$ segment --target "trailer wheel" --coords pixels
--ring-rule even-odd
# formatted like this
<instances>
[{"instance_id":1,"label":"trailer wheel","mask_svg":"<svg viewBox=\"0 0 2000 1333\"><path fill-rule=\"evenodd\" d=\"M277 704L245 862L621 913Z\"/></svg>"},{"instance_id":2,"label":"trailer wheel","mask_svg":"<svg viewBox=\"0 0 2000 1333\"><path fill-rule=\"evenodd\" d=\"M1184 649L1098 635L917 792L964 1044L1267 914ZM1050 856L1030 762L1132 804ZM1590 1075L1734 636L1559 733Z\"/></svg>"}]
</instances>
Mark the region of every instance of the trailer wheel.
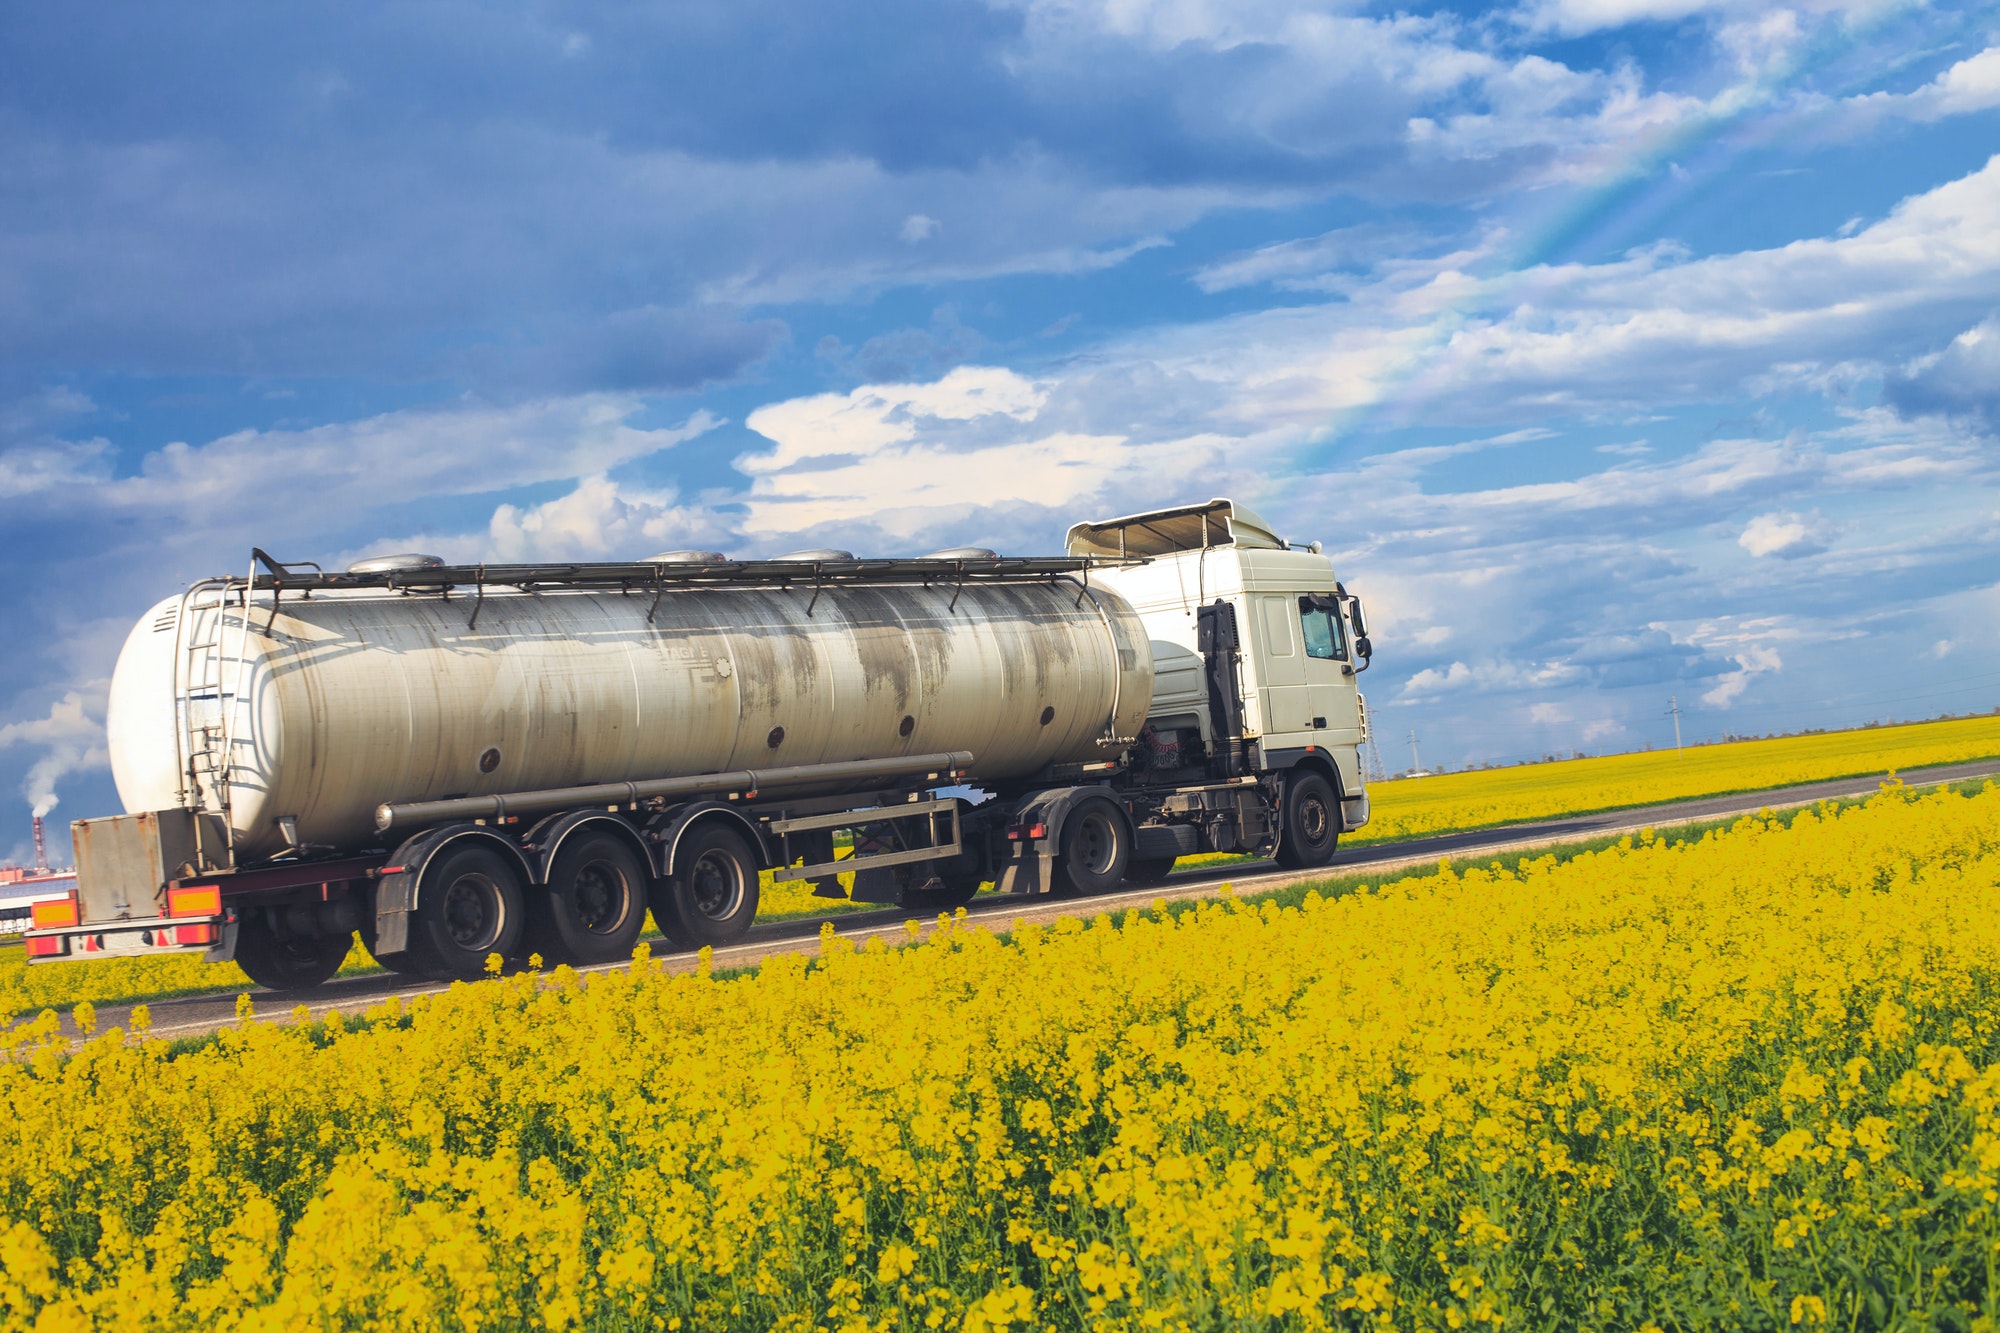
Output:
<instances>
[{"instance_id":1,"label":"trailer wheel","mask_svg":"<svg viewBox=\"0 0 2000 1333\"><path fill-rule=\"evenodd\" d=\"M692 829L676 852L673 877L654 886L653 909L656 921L677 947L692 948L729 944L744 936L754 919L760 895L760 868L745 838L726 825L712 822Z\"/></svg>"},{"instance_id":2,"label":"trailer wheel","mask_svg":"<svg viewBox=\"0 0 2000 1333\"><path fill-rule=\"evenodd\" d=\"M1177 857L1134 859L1128 864L1124 880L1129 884L1140 886L1156 885L1164 881L1173 870Z\"/></svg>"},{"instance_id":3,"label":"trailer wheel","mask_svg":"<svg viewBox=\"0 0 2000 1333\"><path fill-rule=\"evenodd\" d=\"M309 989L318 986L336 974L351 948L352 934L309 938L279 939L262 911L247 915L239 922L235 961L252 982L269 990L283 991Z\"/></svg>"},{"instance_id":4,"label":"trailer wheel","mask_svg":"<svg viewBox=\"0 0 2000 1333\"><path fill-rule=\"evenodd\" d=\"M1071 810L1061 832L1053 886L1060 892L1091 896L1112 890L1125 878L1130 855L1132 836L1122 811L1105 799L1088 799Z\"/></svg>"},{"instance_id":5,"label":"trailer wheel","mask_svg":"<svg viewBox=\"0 0 2000 1333\"><path fill-rule=\"evenodd\" d=\"M1285 783L1280 844L1275 856L1279 865L1289 869L1306 869L1324 866L1332 859L1340 831L1339 806L1331 784L1318 772L1295 770Z\"/></svg>"},{"instance_id":6,"label":"trailer wheel","mask_svg":"<svg viewBox=\"0 0 2000 1333\"><path fill-rule=\"evenodd\" d=\"M505 856L491 848L473 843L446 850L425 869L420 886L418 905L410 924L409 952L421 973L439 980L475 980L484 975L488 955L512 956L523 929L525 897L519 869Z\"/></svg>"},{"instance_id":7,"label":"trailer wheel","mask_svg":"<svg viewBox=\"0 0 2000 1333\"><path fill-rule=\"evenodd\" d=\"M550 870L547 892L534 904L523 948L543 955L550 962L596 964L630 957L644 926L648 877L629 845L614 833L581 831L565 842Z\"/></svg>"}]
</instances>

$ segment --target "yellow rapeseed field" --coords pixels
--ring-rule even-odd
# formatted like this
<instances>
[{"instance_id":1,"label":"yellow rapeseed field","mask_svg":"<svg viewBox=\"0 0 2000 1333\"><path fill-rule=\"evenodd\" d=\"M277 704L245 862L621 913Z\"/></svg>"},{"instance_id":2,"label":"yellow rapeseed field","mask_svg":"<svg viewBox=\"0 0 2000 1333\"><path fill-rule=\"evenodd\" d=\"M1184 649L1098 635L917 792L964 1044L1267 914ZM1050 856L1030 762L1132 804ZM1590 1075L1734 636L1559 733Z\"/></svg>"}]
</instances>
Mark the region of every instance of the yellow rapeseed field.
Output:
<instances>
[{"instance_id":1,"label":"yellow rapeseed field","mask_svg":"<svg viewBox=\"0 0 2000 1333\"><path fill-rule=\"evenodd\" d=\"M471 984L351 1028L244 1024L193 1050L107 1033L70 1051L43 1026L0 1070L0 1323L33 1329L1019 1329L1992 1327L2000 1212L2000 788L1975 794L1887 792L1863 806L1755 820L1675 846L1649 836L1571 860L1439 875L1287 908L1230 901L990 935L961 922L905 949L824 947L733 980L665 975L651 962L584 980L565 972Z\"/></svg>"},{"instance_id":2,"label":"yellow rapeseed field","mask_svg":"<svg viewBox=\"0 0 2000 1333\"><path fill-rule=\"evenodd\" d=\"M1375 842L1792 785L2000 756L2000 715L1693 747L1681 752L1655 751L1371 783L1372 820L1349 840Z\"/></svg>"}]
</instances>

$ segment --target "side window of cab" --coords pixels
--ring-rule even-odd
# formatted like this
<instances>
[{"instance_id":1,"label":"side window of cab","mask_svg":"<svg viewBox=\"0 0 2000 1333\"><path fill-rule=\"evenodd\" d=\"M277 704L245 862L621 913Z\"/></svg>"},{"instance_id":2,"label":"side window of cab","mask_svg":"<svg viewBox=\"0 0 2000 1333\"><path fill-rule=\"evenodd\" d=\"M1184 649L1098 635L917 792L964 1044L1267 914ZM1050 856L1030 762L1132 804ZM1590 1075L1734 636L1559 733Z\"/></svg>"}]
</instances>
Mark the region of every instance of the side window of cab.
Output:
<instances>
[{"instance_id":1,"label":"side window of cab","mask_svg":"<svg viewBox=\"0 0 2000 1333\"><path fill-rule=\"evenodd\" d=\"M1303 639L1308 658L1346 662L1349 657L1343 622L1333 598L1308 594L1298 598Z\"/></svg>"}]
</instances>

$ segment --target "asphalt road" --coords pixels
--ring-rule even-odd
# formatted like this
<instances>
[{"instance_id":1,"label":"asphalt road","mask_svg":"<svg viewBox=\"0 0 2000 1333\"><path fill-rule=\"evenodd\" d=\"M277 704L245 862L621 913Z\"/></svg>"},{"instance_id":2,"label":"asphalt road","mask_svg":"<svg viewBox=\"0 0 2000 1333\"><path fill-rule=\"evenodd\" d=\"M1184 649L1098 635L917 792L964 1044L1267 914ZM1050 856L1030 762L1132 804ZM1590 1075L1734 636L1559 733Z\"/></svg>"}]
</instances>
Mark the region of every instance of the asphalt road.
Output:
<instances>
[{"instance_id":1,"label":"asphalt road","mask_svg":"<svg viewBox=\"0 0 2000 1333\"><path fill-rule=\"evenodd\" d=\"M1016 921L1046 923L1064 916L1094 915L1171 900L1212 896L1225 881L1245 894L1367 869L1393 870L1431 864L1445 854L1462 859L1713 819L1764 809L1788 808L1874 792L1884 774L1722 796L1340 850L1330 866L1309 872L1283 871L1269 861L1245 860L1176 873L1162 884L1079 899L984 897L967 906L970 918L1003 927ZM817 949L822 924L830 922L839 936L860 943L875 935L903 939L910 914L897 908L784 919L754 926L742 943L713 952L717 969L747 966L779 953ZM302 1004L316 1020L336 1010L351 1015L373 1007L392 994L408 997L444 991L446 985L385 973L339 978L309 992L250 991L258 1020L289 1021ZM153 1036L166 1038L199 1035L236 1022L237 992L149 1002ZM1909 771L1898 776L1913 787L2000 776L2000 760ZM692 971L697 961L692 953L668 951L664 939L651 940L657 958L671 971ZM129 1028L130 1005L104 1005L97 1010L98 1029ZM601 971L628 965L621 962L581 970ZM934 919L920 922L925 931L936 928ZM75 1035L67 1016L64 1029Z\"/></svg>"}]
</instances>

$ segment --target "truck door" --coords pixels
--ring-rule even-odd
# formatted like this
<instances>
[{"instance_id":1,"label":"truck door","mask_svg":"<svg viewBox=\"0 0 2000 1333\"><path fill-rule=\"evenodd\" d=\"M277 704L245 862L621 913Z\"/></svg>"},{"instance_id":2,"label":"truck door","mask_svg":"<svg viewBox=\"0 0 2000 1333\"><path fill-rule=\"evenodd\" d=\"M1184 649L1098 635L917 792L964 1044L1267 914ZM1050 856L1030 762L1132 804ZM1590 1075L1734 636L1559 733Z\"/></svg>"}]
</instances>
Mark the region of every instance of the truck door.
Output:
<instances>
[{"instance_id":1,"label":"truck door","mask_svg":"<svg viewBox=\"0 0 2000 1333\"><path fill-rule=\"evenodd\" d=\"M1314 733L1316 743L1327 745L1358 744L1360 723L1357 690L1352 667L1352 652L1337 599L1327 594L1303 594L1293 600L1303 643L1305 687L1301 692L1311 714L1305 720L1305 729Z\"/></svg>"},{"instance_id":2,"label":"truck door","mask_svg":"<svg viewBox=\"0 0 2000 1333\"><path fill-rule=\"evenodd\" d=\"M1286 595L1254 597L1256 628L1259 639L1258 683L1262 697L1266 745L1288 746L1302 743L1293 734L1309 730L1312 713L1295 596Z\"/></svg>"}]
</instances>

